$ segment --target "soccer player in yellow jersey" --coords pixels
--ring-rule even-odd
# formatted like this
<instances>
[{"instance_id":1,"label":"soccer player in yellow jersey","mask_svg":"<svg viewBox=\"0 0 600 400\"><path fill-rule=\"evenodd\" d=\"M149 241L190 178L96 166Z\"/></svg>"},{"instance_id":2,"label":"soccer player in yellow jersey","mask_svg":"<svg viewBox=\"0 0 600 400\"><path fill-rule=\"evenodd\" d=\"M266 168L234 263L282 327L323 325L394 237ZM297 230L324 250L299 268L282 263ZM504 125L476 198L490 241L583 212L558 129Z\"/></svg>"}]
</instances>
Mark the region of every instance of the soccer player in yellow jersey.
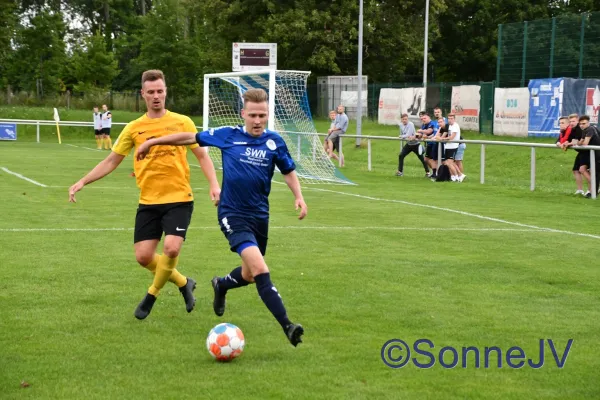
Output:
<instances>
[{"instance_id":1,"label":"soccer player in yellow jersey","mask_svg":"<svg viewBox=\"0 0 600 400\"><path fill-rule=\"evenodd\" d=\"M144 160L134 159L134 167L137 184L140 189L139 205L136 216L134 238L135 255L139 264L154 274L154 280L146 295L134 312L136 318L143 319L148 316L160 291L168 280L177 285L184 299L187 312L191 312L196 304L193 292L197 284L193 279L184 277L176 268L180 252L193 213L193 196L190 184L190 171L186 156L187 147L165 145L155 147ZM69 189L69 201L75 202L75 194L86 185L98 180L115 170L132 149L149 139L162 137L179 132L196 132L195 126L189 117L174 113L165 109L165 101L167 89L163 73L157 69L143 72L141 93L146 103L147 113L126 126L115 143L110 154L91 171ZM188 146L197 158L204 174L209 183L211 200L217 205L220 197L220 189L212 162L207 152L196 144ZM163 255L158 255L156 249L164 231L165 236L163 246Z\"/></svg>"}]
</instances>

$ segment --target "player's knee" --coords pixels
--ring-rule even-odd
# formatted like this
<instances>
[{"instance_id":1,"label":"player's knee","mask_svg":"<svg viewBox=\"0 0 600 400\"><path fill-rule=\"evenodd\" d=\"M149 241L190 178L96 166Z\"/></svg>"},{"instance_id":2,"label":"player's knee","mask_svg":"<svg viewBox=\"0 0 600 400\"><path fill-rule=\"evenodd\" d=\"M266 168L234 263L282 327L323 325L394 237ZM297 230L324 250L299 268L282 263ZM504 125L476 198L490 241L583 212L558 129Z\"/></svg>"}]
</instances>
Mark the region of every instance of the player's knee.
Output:
<instances>
[{"instance_id":1,"label":"player's knee","mask_svg":"<svg viewBox=\"0 0 600 400\"><path fill-rule=\"evenodd\" d=\"M262 274L270 272L266 264L267 263L262 262L263 263L258 263L252 266L251 269L252 276L256 276Z\"/></svg>"},{"instance_id":2,"label":"player's knee","mask_svg":"<svg viewBox=\"0 0 600 400\"><path fill-rule=\"evenodd\" d=\"M154 253L148 252L136 252L136 260L142 267L146 267L148 265L153 261Z\"/></svg>"},{"instance_id":3,"label":"player's knee","mask_svg":"<svg viewBox=\"0 0 600 400\"><path fill-rule=\"evenodd\" d=\"M174 258L178 257L180 252L181 246L177 244L167 243L165 243L163 250L163 252L166 256L170 258Z\"/></svg>"},{"instance_id":4,"label":"player's knee","mask_svg":"<svg viewBox=\"0 0 600 400\"><path fill-rule=\"evenodd\" d=\"M245 281L250 282L254 282L254 278L250 270L245 268L242 268L242 277Z\"/></svg>"},{"instance_id":5,"label":"player's knee","mask_svg":"<svg viewBox=\"0 0 600 400\"><path fill-rule=\"evenodd\" d=\"M585 174L587 171L587 166L580 166L579 169L579 173Z\"/></svg>"}]
</instances>

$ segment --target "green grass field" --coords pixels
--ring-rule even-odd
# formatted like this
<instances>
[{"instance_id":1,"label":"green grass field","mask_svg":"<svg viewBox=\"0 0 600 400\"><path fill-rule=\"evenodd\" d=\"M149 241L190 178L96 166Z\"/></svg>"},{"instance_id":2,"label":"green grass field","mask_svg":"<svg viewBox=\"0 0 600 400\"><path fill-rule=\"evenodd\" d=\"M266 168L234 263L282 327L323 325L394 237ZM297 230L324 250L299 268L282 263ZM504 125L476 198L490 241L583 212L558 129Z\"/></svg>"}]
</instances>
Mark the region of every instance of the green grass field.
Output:
<instances>
[{"instance_id":1,"label":"green grass field","mask_svg":"<svg viewBox=\"0 0 600 400\"><path fill-rule=\"evenodd\" d=\"M166 285L150 317L140 323L132 313L151 282L151 275L136 264L133 252L133 225L138 197L129 157L114 173L80 191L77 204L68 203L67 188L109 153L86 149L95 146L90 129L62 128L63 145L58 145L50 127L42 127L42 143L35 143L35 127L19 127L18 142L0 142L0 201L2 205L0 263L0 398L65 399L301 398L346 399L600 399L600 338L599 202L572 195L576 188L569 171L575 154L551 149L538 150L538 183L535 192L529 192L529 148L487 146L486 185L479 184L479 146L468 145L465 160L467 179L463 184L426 181L415 157L407 158L404 178L395 178L398 142L373 142L373 171L367 172L367 149L347 144L345 175L357 185L306 185L303 191L310 211L305 221L297 221L291 193L284 185L274 184L271 196L271 229L267 262L292 320L305 326L304 343L293 349L251 285L229 293L226 314L220 319L212 313L211 277L228 273L239 262L218 228L215 209L209 202L206 182L198 168L192 167L192 184L196 198L195 213L178 269L199 281L196 310L188 315L177 288ZM402 339L410 345L421 337L433 341L435 358L442 347L496 346L503 351L502 369L493 354L490 367L485 369L483 353L479 369L471 352L466 367L444 368L438 360L432 368L420 369L412 362L400 369L388 368L381 359L381 348L389 339ZM242 328L248 345L240 358L226 365L214 362L204 347L207 333L219 322L230 322ZM547 344L544 367L512 369L506 363L506 351L519 345L535 363L539 360L539 339L553 339L560 359L569 338L574 340L564 367L559 369ZM0 118L42 118L48 110L0 108ZM364 134L396 135L396 129L365 122ZM88 111L61 112L62 119L88 120ZM128 121L138 115L114 112L116 121ZM39 186L5 171L9 170L46 186ZM430 360L413 353L419 363ZM320 131L328 122L318 121Z\"/></svg>"}]
</instances>

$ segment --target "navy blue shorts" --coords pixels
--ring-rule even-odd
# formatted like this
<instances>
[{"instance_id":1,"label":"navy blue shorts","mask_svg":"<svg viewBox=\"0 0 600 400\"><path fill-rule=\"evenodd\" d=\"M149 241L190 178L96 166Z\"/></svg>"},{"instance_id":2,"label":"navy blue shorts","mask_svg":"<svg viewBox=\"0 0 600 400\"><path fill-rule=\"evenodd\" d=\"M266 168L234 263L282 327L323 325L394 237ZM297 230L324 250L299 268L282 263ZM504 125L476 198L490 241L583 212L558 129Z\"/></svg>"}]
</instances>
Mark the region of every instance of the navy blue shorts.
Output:
<instances>
[{"instance_id":1,"label":"navy blue shorts","mask_svg":"<svg viewBox=\"0 0 600 400\"><path fill-rule=\"evenodd\" d=\"M239 245L245 242L251 242L257 245L263 257L266 253L268 237L268 231L269 219L260 219L249 217L228 216L220 218L219 224L223 233L229 242L230 248L232 252L236 252Z\"/></svg>"},{"instance_id":2,"label":"navy blue shorts","mask_svg":"<svg viewBox=\"0 0 600 400\"><path fill-rule=\"evenodd\" d=\"M427 142L425 156L427 158L437 160L438 154L437 155L438 149L438 143L432 142Z\"/></svg>"}]
</instances>

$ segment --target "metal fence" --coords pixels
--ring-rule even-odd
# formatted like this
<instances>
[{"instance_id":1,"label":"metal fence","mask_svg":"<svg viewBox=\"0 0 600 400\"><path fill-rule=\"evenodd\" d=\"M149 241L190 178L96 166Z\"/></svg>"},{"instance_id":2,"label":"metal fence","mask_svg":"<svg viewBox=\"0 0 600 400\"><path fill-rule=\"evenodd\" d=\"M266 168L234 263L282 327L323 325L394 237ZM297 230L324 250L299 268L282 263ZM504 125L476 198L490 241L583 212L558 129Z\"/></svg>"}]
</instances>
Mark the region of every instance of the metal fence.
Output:
<instances>
[{"instance_id":1,"label":"metal fence","mask_svg":"<svg viewBox=\"0 0 600 400\"><path fill-rule=\"evenodd\" d=\"M512 146L527 147L531 148L530 155L530 190L534 192L536 185L536 148L546 148L560 150L556 145L550 144L500 141L476 140L460 140L461 143L481 144L480 157L480 183L485 184L486 150L486 146ZM344 135L339 137L339 154L343 156L343 146L344 138L360 138L367 141L367 170L371 172L373 154L371 144L373 140L381 140L402 142L398 137L380 136L366 136ZM593 199L597 198L598 187L596 187L596 174L600 172L596 167L596 151L600 151L600 146L574 146L573 149L590 149L591 195ZM57 122L50 120L31 120L9 119L0 119L0 123L12 123L20 125L32 125L36 126L36 141L40 143L40 126L54 126ZM57 123L62 126L89 127L93 127L93 124L89 122L71 121L62 121ZM441 150L442 146L438 146L438 152L437 157L440 164L442 160ZM315 135L314 133L298 132L288 132L300 135ZM315 151L307 157L316 157ZM316 135L324 137L328 135L317 133ZM123 123L115 123L115 125L126 125ZM197 127L200 131L203 127Z\"/></svg>"},{"instance_id":2,"label":"metal fence","mask_svg":"<svg viewBox=\"0 0 600 400\"><path fill-rule=\"evenodd\" d=\"M481 87L480 98L479 132L493 134L493 114L495 82L491 82L453 82L429 83L426 87L426 111L432 113L435 107L440 107L446 116L451 110L452 86L477 85ZM358 91L358 84L343 84L341 88L332 87L327 90L323 90L314 85L308 85L309 100L311 104L311 111L315 117L326 118L329 111L334 109L339 104L343 104L340 93L344 91ZM367 85L367 102L366 106L367 114L363 116L374 121L378 119L380 91L386 88L398 88L423 87L422 83L391 83L374 83ZM328 93L334 93L330 97Z\"/></svg>"},{"instance_id":3,"label":"metal fence","mask_svg":"<svg viewBox=\"0 0 600 400\"><path fill-rule=\"evenodd\" d=\"M498 49L496 82L499 87L526 87L530 79L561 77L574 78L597 78L600 74L600 47L597 43L600 39L600 12L565 15L547 19L505 24L500 24L498 28Z\"/></svg>"}]
</instances>

